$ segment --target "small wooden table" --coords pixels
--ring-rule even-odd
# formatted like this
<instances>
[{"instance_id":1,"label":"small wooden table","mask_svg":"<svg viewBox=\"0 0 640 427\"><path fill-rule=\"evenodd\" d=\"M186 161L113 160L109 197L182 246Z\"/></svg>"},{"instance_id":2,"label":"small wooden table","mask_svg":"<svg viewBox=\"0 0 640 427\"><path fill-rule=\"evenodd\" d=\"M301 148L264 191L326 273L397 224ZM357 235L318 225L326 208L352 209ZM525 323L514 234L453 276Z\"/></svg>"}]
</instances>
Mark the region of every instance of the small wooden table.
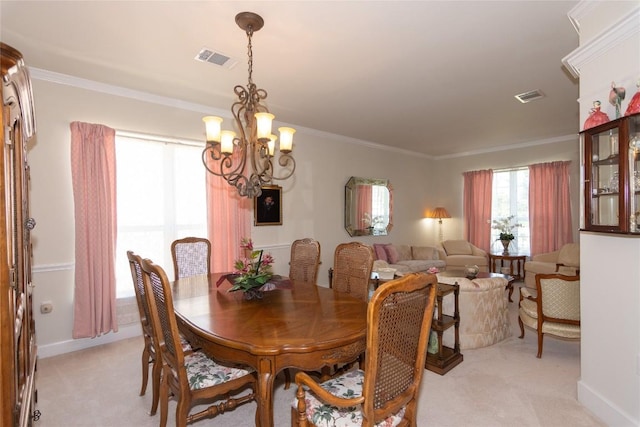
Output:
<instances>
[{"instance_id":1,"label":"small wooden table","mask_svg":"<svg viewBox=\"0 0 640 427\"><path fill-rule=\"evenodd\" d=\"M180 279L172 283L174 306L180 330L191 343L209 353L222 362L242 363L254 368L258 375L256 395L257 407L256 422L262 427L273 427L273 385L276 374L286 368L296 368L308 371L320 370L324 366L353 361L366 349L367 303L351 296L309 283L292 281L288 287L265 292L262 300L245 300L241 292L228 292L230 285L227 279L217 284L222 275L218 273Z\"/></svg>"},{"instance_id":2,"label":"small wooden table","mask_svg":"<svg viewBox=\"0 0 640 427\"><path fill-rule=\"evenodd\" d=\"M526 255L515 254L489 253L489 268L491 272L500 273L499 269L505 265L503 264L508 264L509 268L509 274L515 278L513 279L519 281L524 279L524 264L526 260Z\"/></svg>"},{"instance_id":3,"label":"small wooden table","mask_svg":"<svg viewBox=\"0 0 640 427\"><path fill-rule=\"evenodd\" d=\"M513 302L512 300L513 286L515 279L512 275L508 275L499 273L489 272L481 272L476 273L478 274L473 278L488 278L501 277L507 279L507 284L505 290L509 290L508 298L509 302ZM447 270L437 273L446 277L467 277L465 270Z\"/></svg>"}]
</instances>

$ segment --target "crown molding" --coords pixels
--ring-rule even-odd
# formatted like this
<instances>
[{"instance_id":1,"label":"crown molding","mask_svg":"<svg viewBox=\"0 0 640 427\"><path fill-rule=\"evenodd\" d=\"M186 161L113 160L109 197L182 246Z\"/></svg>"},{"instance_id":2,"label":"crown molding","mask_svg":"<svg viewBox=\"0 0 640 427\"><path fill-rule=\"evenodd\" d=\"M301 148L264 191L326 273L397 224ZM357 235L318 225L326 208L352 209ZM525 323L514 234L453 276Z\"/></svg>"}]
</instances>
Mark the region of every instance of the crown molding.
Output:
<instances>
[{"instance_id":1,"label":"crown molding","mask_svg":"<svg viewBox=\"0 0 640 427\"><path fill-rule=\"evenodd\" d=\"M577 34L580 34L580 25L582 18L590 13L594 10L598 3L599 2L593 1L581 1L569 11L567 15Z\"/></svg>"},{"instance_id":2,"label":"crown molding","mask_svg":"<svg viewBox=\"0 0 640 427\"><path fill-rule=\"evenodd\" d=\"M580 75L580 71L583 66L596 59L631 37L640 32L640 6L629 13L616 23L612 25L597 36L582 45L563 58L562 62L570 73L577 79Z\"/></svg>"}]
</instances>

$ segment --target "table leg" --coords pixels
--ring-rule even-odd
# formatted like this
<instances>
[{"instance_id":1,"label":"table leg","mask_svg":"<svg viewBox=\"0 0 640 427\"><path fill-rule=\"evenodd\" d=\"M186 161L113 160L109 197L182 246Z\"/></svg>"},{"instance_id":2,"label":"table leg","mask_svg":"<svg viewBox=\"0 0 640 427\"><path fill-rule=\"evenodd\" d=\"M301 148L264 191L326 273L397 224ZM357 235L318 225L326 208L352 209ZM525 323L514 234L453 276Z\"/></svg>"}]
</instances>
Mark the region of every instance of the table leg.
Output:
<instances>
[{"instance_id":1,"label":"table leg","mask_svg":"<svg viewBox=\"0 0 640 427\"><path fill-rule=\"evenodd\" d=\"M257 403L257 407L256 422L259 427L274 427L273 408L273 392L274 380L276 376L273 361L269 359L261 359L257 371L258 376L257 381L256 399Z\"/></svg>"}]
</instances>

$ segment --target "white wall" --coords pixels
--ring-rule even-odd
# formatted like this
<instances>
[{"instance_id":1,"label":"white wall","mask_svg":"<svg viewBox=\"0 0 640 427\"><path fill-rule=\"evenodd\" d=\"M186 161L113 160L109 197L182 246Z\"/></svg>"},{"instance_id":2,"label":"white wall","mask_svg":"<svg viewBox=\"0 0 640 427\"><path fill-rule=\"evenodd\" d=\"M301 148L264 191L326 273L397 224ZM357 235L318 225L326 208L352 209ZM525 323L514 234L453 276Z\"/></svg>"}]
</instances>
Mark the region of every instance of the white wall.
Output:
<instances>
[{"instance_id":1,"label":"white wall","mask_svg":"<svg viewBox=\"0 0 640 427\"><path fill-rule=\"evenodd\" d=\"M578 399L610 426L640 426L640 298L640 239L636 236L581 232L581 312L582 326L581 349L581 378L578 384ZM638 1L630 2L582 2L570 13L579 22L581 47L568 58L580 70L580 129L586 119L595 100L601 100L603 109L611 119L615 119L615 109L607 101L612 82L627 89L627 96L622 105L622 114L635 91L635 84L640 75L640 7Z\"/></svg>"},{"instance_id":2,"label":"white wall","mask_svg":"<svg viewBox=\"0 0 640 427\"><path fill-rule=\"evenodd\" d=\"M454 218L444 221L445 238L462 238L462 172L482 168L501 168L557 160L571 160L577 165L577 141L571 136L536 143L522 148L456 158L434 159L412 153L407 153L309 129L304 129L297 127L294 152L298 165L294 178L283 182L283 226L252 227L252 236L257 246L264 248L275 256L275 273L288 274L289 242L302 237L314 237L322 244L322 260L318 284L328 286L328 269L333 265L333 250L341 242L357 240L370 244L377 242L435 245L438 239L437 221L423 218L425 211L436 206L445 206ZM90 83L84 89L52 81L49 72L32 72L38 130L36 144L30 149L32 214L39 223L33 233L36 324L40 357L44 357L139 334L139 325L125 326L117 333L94 339L72 340L74 239L73 202L70 171L70 121L82 121L104 124L117 129L198 140L203 139L202 116L213 111L205 107L180 104L169 106L111 94L101 86L95 91ZM351 175L389 179L393 188L394 226L389 236L351 238L343 228L344 186ZM53 313L43 315L37 310L43 301L53 302ZM577 192L572 197L575 205L579 200ZM215 112L225 114L226 105Z\"/></svg>"}]
</instances>

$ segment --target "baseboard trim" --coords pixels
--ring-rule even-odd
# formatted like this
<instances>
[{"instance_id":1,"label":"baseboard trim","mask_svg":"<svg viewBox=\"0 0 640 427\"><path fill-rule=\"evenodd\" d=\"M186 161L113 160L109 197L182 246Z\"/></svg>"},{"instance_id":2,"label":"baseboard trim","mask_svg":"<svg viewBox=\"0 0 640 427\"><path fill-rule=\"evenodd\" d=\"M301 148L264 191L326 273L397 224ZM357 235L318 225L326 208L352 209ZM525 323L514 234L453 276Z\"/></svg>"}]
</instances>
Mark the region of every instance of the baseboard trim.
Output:
<instances>
[{"instance_id":1,"label":"baseboard trim","mask_svg":"<svg viewBox=\"0 0 640 427\"><path fill-rule=\"evenodd\" d=\"M640 426L639 420L635 420L610 401L602 396L596 391L580 380L577 384L577 393L578 401L605 423L610 426L623 427L636 427Z\"/></svg>"},{"instance_id":2,"label":"baseboard trim","mask_svg":"<svg viewBox=\"0 0 640 427\"><path fill-rule=\"evenodd\" d=\"M48 344L38 344L38 357L41 359L55 356L102 345L142 335L142 331L139 323L120 327L118 332L113 332L94 338L75 339Z\"/></svg>"}]
</instances>

